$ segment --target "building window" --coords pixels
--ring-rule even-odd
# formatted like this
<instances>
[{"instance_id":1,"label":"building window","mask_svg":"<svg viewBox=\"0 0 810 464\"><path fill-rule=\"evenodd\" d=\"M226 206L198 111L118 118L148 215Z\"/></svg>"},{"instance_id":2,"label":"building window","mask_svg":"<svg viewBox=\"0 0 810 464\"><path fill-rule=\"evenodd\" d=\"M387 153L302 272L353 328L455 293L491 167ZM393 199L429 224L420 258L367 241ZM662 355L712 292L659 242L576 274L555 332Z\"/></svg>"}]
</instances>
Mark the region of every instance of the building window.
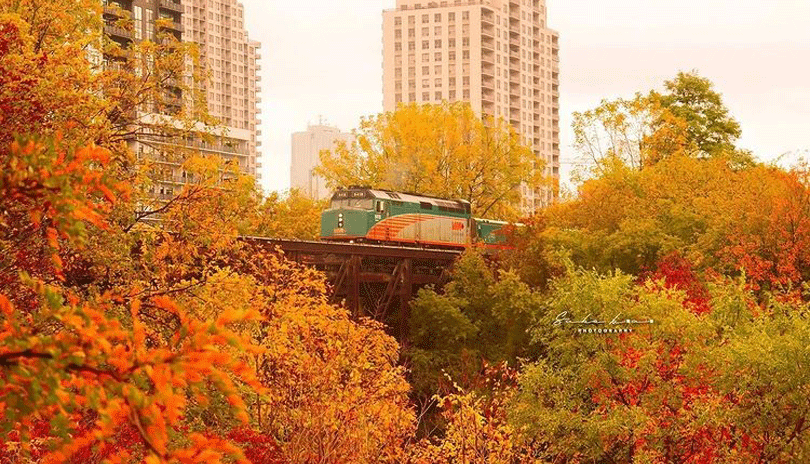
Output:
<instances>
[{"instance_id":1,"label":"building window","mask_svg":"<svg viewBox=\"0 0 810 464\"><path fill-rule=\"evenodd\" d=\"M424 101L428 101L430 98L430 93L428 92L423 92L422 95L422 100Z\"/></svg>"},{"instance_id":2,"label":"building window","mask_svg":"<svg viewBox=\"0 0 810 464\"><path fill-rule=\"evenodd\" d=\"M397 103L401 103L402 101L402 94L398 93L397 93L395 97L395 102Z\"/></svg>"},{"instance_id":3,"label":"building window","mask_svg":"<svg viewBox=\"0 0 810 464\"><path fill-rule=\"evenodd\" d=\"M431 72L428 70L430 70L429 66L423 66L422 69L422 73L423 75L427 75Z\"/></svg>"},{"instance_id":4,"label":"building window","mask_svg":"<svg viewBox=\"0 0 810 464\"><path fill-rule=\"evenodd\" d=\"M438 92L435 92L435 100L440 101L442 100L442 93L440 91L436 91Z\"/></svg>"},{"instance_id":5,"label":"building window","mask_svg":"<svg viewBox=\"0 0 810 464\"><path fill-rule=\"evenodd\" d=\"M441 61L442 59L442 53L440 52L435 52L434 55L434 60L437 61Z\"/></svg>"},{"instance_id":6,"label":"building window","mask_svg":"<svg viewBox=\"0 0 810 464\"><path fill-rule=\"evenodd\" d=\"M466 88L463 92L463 98L465 99L469 99L470 97L470 91L467 89Z\"/></svg>"},{"instance_id":7,"label":"building window","mask_svg":"<svg viewBox=\"0 0 810 464\"><path fill-rule=\"evenodd\" d=\"M452 25L448 27L448 34L452 36L453 35L455 34L455 26Z\"/></svg>"},{"instance_id":8,"label":"building window","mask_svg":"<svg viewBox=\"0 0 810 464\"><path fill-rule=\"evenodd\" d=\"M423 27L422 30L422 36L428 36L430 31L429 27Z\"/></svg>"},{"instance_id":9,"label":"building window","mask_svg":"<svg viewBox=\"0 0 810 464\"><path fill-rule=\"evenodd\" d=\"M434 29L434 34L436 35L440 35L442 34L442 30L441 26L435 26Z\"/></svg>"},{"instance_id":10,"label":"building window","mask_svg":"<svg viewBox=\"0 0 810 464\"><path fill-rule=\"evenodd\" d=\"M463 11L462 14L462 19L465 20L469 20L469 11Z\"/></svg>"},{"instance_id":11,"label":"building window","mask_svg":"<svg viewBox=\"0 0 810 464\"><path fill-rule=\"evenodd\" d=\"M409 67L408 74L409 72L409 76L415 76L415 67Z\"/></svg>"},{"instance_id":12,"label":"building window","mask_svg":"<svg viewBox=\"0 0 810 464\"><path fill-rule=\"evenodd\" d=\"M416 87L415 80L411 79L408 83L409 87L409 90L415 90Z\"/></svg>"},{"instance_id":13,"label":"building window","mask_svg":"<svg viewBox=\"0 0 810 464\"><path fill-rule=\"evenodd\" d=\"M434 70L434 74L439 75L443 74L442 73L442 69L441 65L436 65Z\"/></svg>"},{"instance_id":14,"label":"building window","mask_svg":"<svg viewBox=\"0 0 810 464\"><path fill-rule=\"evenodd\" d=\"M437 48L441 48L442 46L442 41L441 39L437 39L436 41L435 39L434 47Z\"/></svg>"},{"instance_id":15,"label":"building window","mask_svg":"<svg viewBox=\"0 0 810 464\"><path fill-rule=\"evenodd\" d=\"M134 31L135 39L140 40L143 38L142 24L143 20L142 15L142 7L138 6L134 6Z\"/></svg>"},{"instance_id":16,"label":"building window","mask_svg":"<svg viewBox=\"0 0 810 464\"><path fill-rule=\"evenodd\" d=\"M426 78L422 80L422 87L428 87L429 85L429 79Z\"/></svg>"},{"instance_id":17,"label":"building window","mask_svg":"<svg viewBox=\"0 0 810 464\"><path fill-rule=\"evenodd\" d=\"M408 18L408 24L410 25L414 25L415 23L415 17L414 15L410 15Z\"/></svg>"},{"instance_id":18,"label":"building window","mask_svg":"<svg viewBox=\"0 0 810 464\"><path fill-rule=\"evenodd\" d=\"M410 41L408 45L408 50L410 51L414 51L415 49L415 43L414 41Z\"/></svg>"},{"instance_id":19,"label":"building window","mask_svg":"<svg viewBox=\"0 0 810 464\"><path fill-rule=\"evenodd\" d=\"M395 21L395 25L399 26L400 25L402 24L402 18L400 17L396 17L394 21Z\"/></svg>"},{"instance_id":20,"label":"building window","mask_svg":"<svg viewBox=\"0 0 810 464\"><path fill-rule=\"evenodd\" d=\"M452 51L448 52L448 58L450 61L454 61L456 58L456 56L455 51Z\"/></svg>"},{"instance_id":21,"label":"building window","mask_svg":"<svg viewBox=\"0 0 810 464\"><path fill-rule=\"evenodd\" d=\"M429 16L428 14L424 14L423 16L422 14L422 23L428 23L429 21Z\"/></svg>"},{"instance_id":22,"label":"building window","mask_svg":"<svg viewBox=\"0 0 810 464\"><path fill-rule=\"evenodd\" d=\"M469 50L464 50L463 53L463 59L468 60L470 59L470 54Z\"/></svg>"},{"instance_id":23,"label":"building window","mask_svg":"<svg viewBox=\"0 0 810 464\"><path fill-rule=\"evenodd\" d=\"M463 76L463 85L468 86L470 83L470 77L468 76Z\"/></svg>"},{"instance_id":24,"label":"building window","mask_svg":"<svg viewBox=\"0 0 810 464\"><path fill-rule=\"evenodd\" d=\"M401 91L402 89L402 85L401 81L396 81L395 86L395 90L397 91Z\"/></svg>"},{"instance_id":25,"label":"building window","mask_svg":"<svg viewBox=\"0 0 810 464\"><path fill-rule=\"evenodd\" d=\"M396 42L395 45L395 51L401 51L402 47L402 44L400 42Z\"/></svg>"},{"instance_id":26,"label":"building window","mask_svg":"<svg viewBox=\"0 0 810 464\"><path fill-rule=\"evenodd\" d=\"M422 47L422 49L428 49L429 47L429 41L427 40L423 40L421 45Z\"/></svg>"},{"instance_id":27,"label":"building window","mask_svg":"<svg viewBox=\"0 0 810 464\"><path fill-rule=\"evenodd\" d=\"M436 13L434 16L434 21L436 22L440 22L441 20L441 15L440 13Z\"/></svg>"},{"instance_id":28,"label":"building window","mask_svg":"<svg viewBox=\"0 0 810 464\"><path fill-rule=\"evenodd\" d=\"M456 91L454 90L450 90L449 93L449 98L451 101L456 99Z\"/></svg>"},{"instance_id":29,"label":"building window","mask_svg":"<svg viewBox=\"0 0 810 464\"><path fill-rule=\"evenodd\" d=\"M146 28L146 38L149 40L154 40L155 36L154 12L152 9L146 8L144 12L145 13L144 17Z\"/></svg>"},{"instance_id":30,"label":"building window","mask_svg":"<svg viewBox=\"0 0 810 464\"><path fill-rule=\"evenodd\" d=\"M411 38L415 37L415 29L411 28L408 31L408 37Z\"/></svg>"},{"instance_id":31,"label":"building window","mask_svg":"<svg viewBox=\"0 0 810 464\"><path fill-rule=\"evenodd\" d=\"M426 61L425 62L430 60L430 56L429 53L423 53L422 56L422 61Z\"/></svg>"},{"instance_id":32,"label":"building window","mask_svg":"<svg viewBox=\"0 0 810 464\"><path fill-rule=\"evenodd\" d=\"M456 81L455 77L450 77L449 80L449 85L451 88L456 86Z\"/></svg>"},{"instance_id":33,"label":"building window","mask_svg":"<svg viewBox=\"0 0 810 464\"><path fill-rule=\"evenodd\" d=\"M440 78L435 78L434 83L434 87L442 87L442 79Z\"/></svg>"},{"instance_id":34,"label":"building window","mask_svg":"<svg viewBox=\"0 0 810 464\"><path fill-rule=\"evenodd\" d=\"M395 38L397 39L401 39L402 35L401 31L400 29L396 29L395 32Z\"/></svg>"},{"instance_id":35,"label":"building window","mask_svg":"<svg viewBox=\"0 0 810 464\"><path fill-rule=\"evenodd\" d=\"M455 14L454 12L450 12L449 14L448 12L448 19L451 21L455 20Z\"/></svg>"},{"instance_id":36,"label":"building window","mask_svg":"<svg viewBox=\"0 0 810 464\"><path fill-rule=\"evenodd\" d=\"M397 78L401 78L402 76L402 69L400 68L396 68L395 71L395 77Z\"/></svg>"},{"instance_id":37,"label":"building window","mask_svg":"<svg viewBox=\"0 0 810 464\"><path fill-rule=\"evenodd\" d=\"M470 41L469 37L463 37L462 40L462 46L465 47L469 47L470 45Z\"/></svg>"},{"instance_id":38,"label":"building window","mask_svg":"<svg viewBox=\"0 0 810 464\"><path fill-rule=\"evenodd\" d=\"M454 38L450 38L448 41L448 47L452 48L456 46L456 41Z\"/></svg>"}]
</instances>

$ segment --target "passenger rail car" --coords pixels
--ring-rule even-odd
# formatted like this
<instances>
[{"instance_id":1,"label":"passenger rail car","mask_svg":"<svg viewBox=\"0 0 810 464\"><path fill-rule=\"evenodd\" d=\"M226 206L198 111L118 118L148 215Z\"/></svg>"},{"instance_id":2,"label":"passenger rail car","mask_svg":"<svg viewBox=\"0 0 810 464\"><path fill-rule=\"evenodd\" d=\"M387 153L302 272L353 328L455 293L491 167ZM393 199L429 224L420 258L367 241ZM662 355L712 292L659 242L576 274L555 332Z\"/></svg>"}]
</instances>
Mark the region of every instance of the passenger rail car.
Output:
<instances>
[{"instance_id":1,"label":"passenger rail car","mask_svg":"<svg viewBox=\"0 0 810 464\"><path fill-rule=\"evenodd\" d=\"M505 245L504 222L472 218L469 202L462 200L451 200L421 195L366 188L338 189L333 195L329 208L321 214L321 239L329 241L342 241L363 242L439 248L464 248L473 243L481 243L493 246Z\"/></svg>"}]
</instances>

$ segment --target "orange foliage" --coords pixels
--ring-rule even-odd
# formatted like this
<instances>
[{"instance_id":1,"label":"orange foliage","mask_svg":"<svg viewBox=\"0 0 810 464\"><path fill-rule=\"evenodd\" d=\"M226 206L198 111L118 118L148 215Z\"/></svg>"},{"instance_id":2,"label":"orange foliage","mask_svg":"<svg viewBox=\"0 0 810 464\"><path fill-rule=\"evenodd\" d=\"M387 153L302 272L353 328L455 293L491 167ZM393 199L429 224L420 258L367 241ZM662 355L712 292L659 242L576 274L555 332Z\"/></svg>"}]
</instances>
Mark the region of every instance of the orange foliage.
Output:
<instances>
[{"instance_id":1,"label":"orange foliage","mask_svg":"<svg viewBox=\"0 0 810 464\"><path fill-rule=\"evenodd\" d=\"M240 360L228 353L226 347L238 346L251 351L251 343L230 327L234 322L256 320L258 312L244 312L211 320L197 319L182 306L163 296L137 298L138 288L117 288L115 292L84 296L59 285L61 275L61 242L80 250L88 228L106 228L105 214L120 189L99 170L109 160L104 150L93 148L72 152L63 151L57 142L49 144L32 141L10 144L3 159L6 167L0 176L4 221L0 230L3 243L19 247L32 232L43 240L4 259L5 293L0 295L0 369L0 415L9 419L0 429L7 447L2 451L27 454L40 453L40 462L63 462L89 445L113 439L122 427L135 427L148 460L168 462L215 462L225 455L242 456L238 448L221 440L190 434L191 444L178 444L174 438L182 422L189 392L205 391L212 382L226 395L234 395L232 403L236 416L248 420L235 381L263 389ZM162 340L141 317L141 305L148 305L154 312L167 314L179 321L179 327L171 338ZM39 447L31 443L32 428L43 420L50 421L51 428ZM29 267L31 260L18 258L30 252L50 259L50 267ZM110 456L112 463L125 458L129 451L121 448ZM90 411L97 417L90 426L77 427ZM25 305L24 309L15 307L15 300Z\"/></svg>"}]
</instances>

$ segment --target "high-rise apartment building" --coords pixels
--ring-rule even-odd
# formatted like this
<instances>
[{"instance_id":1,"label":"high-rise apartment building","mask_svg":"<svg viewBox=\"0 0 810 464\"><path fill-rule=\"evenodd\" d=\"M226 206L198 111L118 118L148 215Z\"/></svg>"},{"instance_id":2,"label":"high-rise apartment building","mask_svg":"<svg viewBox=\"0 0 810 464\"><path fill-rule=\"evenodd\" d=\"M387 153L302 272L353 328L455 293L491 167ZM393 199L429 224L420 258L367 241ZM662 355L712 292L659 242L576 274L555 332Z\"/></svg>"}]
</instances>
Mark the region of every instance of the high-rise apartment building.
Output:
<instances>
[{"instance_id":1,"label":"high-rise apartment building","mask_svg":"<svg viewBox=\"0 0 810 464\"><path fill-rule=\"evenodd\" d=\"M321 123L317 125L309 125L307 131L294 133L291 138L291 188L298 188L305 196L318 200L331 197L331 190L327 187L325 179L314 173L314 169L320 165L320 153L324 150L332 150L339 141L350 143L354 140L352 134L342 132L336 128Z\"/></svg>"},{"instance_id":2,"label":"high-rise apartment building","mask_svg":"<svg viewBox=\"0 0 810 464\"><path fill-rule=\"evenodd\" d=\"M198 150L205 154L217 154L232 163L237 163L240 171L258 178L260 169L258 104L260 87L258 42L250 41L244 26L244 7L236 0L104 0L105 32L114 40L125 46L131 41L156 40L159 32L157 20L162 20L161 27L179 40L196 43L199 47L201 71L209 77L203 84L210 115L216 118L222 127L215 130L217 137L212 141L190 135L180 142L184 149ZM161 175L155 181L153 194L159 199L169 199L178 193L183 183L188 179L175 162L151 155L166 141L158 140L134 139L131 147L141 156L147 156L159 163ZM185 104L181 89L168 84L166 89L170 105L173 101L177 108ZM128 16L132 22L132 30L115 24L123 16ZM145 120L153 109L141 108L137 117ZM171 105L162 112L172 113ZM190 59L186 68L191 70L192 63ZM190 75L187 83L191 84Z\"/></svg>"},{"instance_id":3,"label":"high-rise apartment building","mask_svg":"<svg viewBox=\"0 0 810 464\"><path fill-rule=\"evenodd\" d=\"M250 40L244 25L244 7L238 0L182 0L184 33L183 40L199 44L201 62L210 79L206 84L206 92L209 114L218 119L225 127L228 141L218 148L225 149L222 153L225 157L233 152L239 154L240 170L260 179L260 142L257 138L261 135L258 105L261 101L259 95L260 87L259 42Z\"/></svg>"},{"instance_id":4,"label":"high-rise apartment building","mask_svg":"<svg viewBox=\"0 0 810 464\"><path fill-rule=\"evenodd\" d=\"M547 27L547 14L544 0L397 0L396 8L383 12L383 76L384 110L392 111L398 103L438 103L444 101L467 101L478 114L507 120L540 157L546 161L545 174L557 184L559 177L559 55L558 33ZM521 189L521 210L528 214L553 201L556 188L523 185Z\"/></svg>"}]
</instances>

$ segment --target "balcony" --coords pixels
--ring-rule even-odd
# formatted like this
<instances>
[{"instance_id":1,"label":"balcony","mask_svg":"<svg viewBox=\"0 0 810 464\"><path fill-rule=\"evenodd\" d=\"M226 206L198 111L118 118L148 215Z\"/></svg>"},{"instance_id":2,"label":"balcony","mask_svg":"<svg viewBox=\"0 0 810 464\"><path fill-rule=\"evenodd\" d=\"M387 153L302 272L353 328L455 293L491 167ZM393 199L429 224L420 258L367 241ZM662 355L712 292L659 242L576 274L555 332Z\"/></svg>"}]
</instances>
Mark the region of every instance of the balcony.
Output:
<instances>
[{"instance_id":1,"label":"balcony","mask_svg":"<svg viewBox=\"0 0 810 464\"><path fill-rule=\"evenodd\" d=\"M184 28L182 24L176 21L166 18L161 18L161 27L173 31L182 33L184 32Z\"/></svg>"},{"instance_id":2,"label":"balcony","mask_svg":"<svg viewBox=\"0 0 810 464\"><path fill-rule=\"evenodd\" d=\"M105 33L113 38L133 39L133 32L121 26L113 24L105 24L104 29Z\"/></svg>"},{"instance_id":3,"label":"balcony","mask_svg":"<svg viewBox=\"0 0 810 464\"><path fill-rule=\"evenodd\" d=\"M180 3L173 0L159 0L159 8L176 13L183 13L183 7Z\"/></svg>"},{"instance_id":4,"label":"balcony","mask_svg":"<svg viewBox=\"0 0 810 464\"><path fill-rule=\"evenodd\" d=\"M112 3L103 5L103 12L105 15L117 18L124 18L123 11L121 6L115 3Z\"/></svg>"}]
</instances>

